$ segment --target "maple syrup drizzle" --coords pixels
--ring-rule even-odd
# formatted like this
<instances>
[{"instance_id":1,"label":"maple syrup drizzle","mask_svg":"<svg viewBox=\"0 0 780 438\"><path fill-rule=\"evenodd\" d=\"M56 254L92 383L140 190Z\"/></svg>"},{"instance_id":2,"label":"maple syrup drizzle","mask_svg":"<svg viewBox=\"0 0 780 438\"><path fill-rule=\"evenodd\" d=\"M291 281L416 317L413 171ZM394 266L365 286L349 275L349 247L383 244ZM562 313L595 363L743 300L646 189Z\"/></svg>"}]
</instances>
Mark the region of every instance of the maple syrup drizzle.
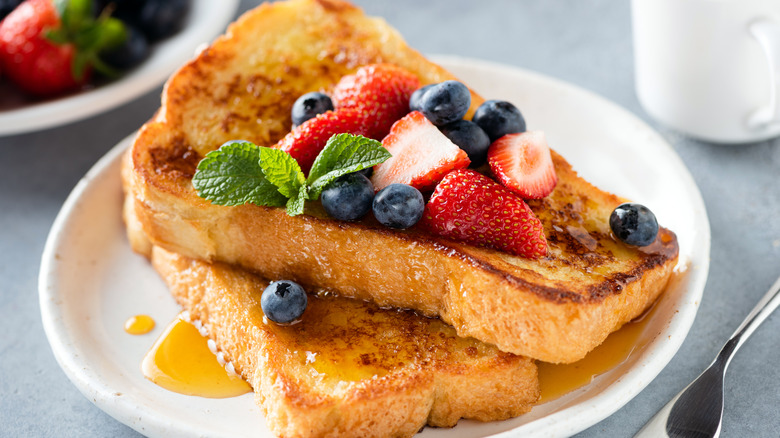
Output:
<instances>
[{"instance_id":1,"label":"maple syrup drizzle","mask_svg":"<svg viewBox=\"0 0 780 438\"><path fill-rule=\"evenodd\" d=\"M605 341L586 355L582 360L568 364L553 364L542 362L537 362L541 392L540 404L553 400L588 384L597 376L606 372L627 360L633 352L644 345L637 342L648 322L652 317L656 306L654 304L650 309L640 316L609 335Z\"/></svg>"},{"instance_id":2,"label":"maple syrup drizzle","mask_svg":"<svg viewBox=\"0 0 780 438\"><path fill-rule=\"evenodd\" d=\"M146 334L153 330L155 326L155 322L150 316L146 315L136 315L127 319L124 325L124 329L128 334L137 335L141 335Z\"/></svg>"},{"instance_id":3,"label":"maple syrup drizzle","mask_svg":"<svg viewBox=\"0 0 780 438\"><path fill-rule=\"evenodd\" d=\"M167 328L144 358L142 368L144 376L160 386L174 392L210 398L224 398L238 396L253 390L240 376L226 370L209 347L207 338L192 324L188 322L180 315ZM642 315L608 336L604 342L579 361L569 364L553 364L537 361L541 394L540 404L553 400L588 384L597 376L623 363L636 349L645 346L636 342L654 313L655 305ZM334 370L317 370L326 372Z\"/></svg>"},{"instance_id":4,"label":"maple syrup drizzle","mask_svg":"<svg viewBox=\"0 0 780 438\"><path fill-rule=\"evenodd\" d=\"M167 328L144 358L142 365L142 371L145 377L160 386L173 392L210 398L225 398L238 396L252 391L252 387L239 376L226 370L219 362L216 355L209 348L207 339L192 323L186 322L180 314Z\"/></svg>"}]
</instances>

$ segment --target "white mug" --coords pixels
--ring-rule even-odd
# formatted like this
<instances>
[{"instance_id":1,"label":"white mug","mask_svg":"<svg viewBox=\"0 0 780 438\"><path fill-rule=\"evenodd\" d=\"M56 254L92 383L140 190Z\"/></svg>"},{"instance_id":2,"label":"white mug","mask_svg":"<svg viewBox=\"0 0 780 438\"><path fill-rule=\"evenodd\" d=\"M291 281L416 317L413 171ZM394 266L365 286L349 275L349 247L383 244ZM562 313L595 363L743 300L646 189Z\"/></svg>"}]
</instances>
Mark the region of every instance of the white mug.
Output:
<instances>
[{"instance_id":1,"label":"white mug","mask_svg":"<svg viewBox=\"0 0 780 438\"><path fill-rule=\"evenodd\" d=\"M632 0L636 90L640 102L650 115L665 125L699 139L722 143L739 143L764 140L780 135L780 0Z\"/></svg>"}]
</instances>

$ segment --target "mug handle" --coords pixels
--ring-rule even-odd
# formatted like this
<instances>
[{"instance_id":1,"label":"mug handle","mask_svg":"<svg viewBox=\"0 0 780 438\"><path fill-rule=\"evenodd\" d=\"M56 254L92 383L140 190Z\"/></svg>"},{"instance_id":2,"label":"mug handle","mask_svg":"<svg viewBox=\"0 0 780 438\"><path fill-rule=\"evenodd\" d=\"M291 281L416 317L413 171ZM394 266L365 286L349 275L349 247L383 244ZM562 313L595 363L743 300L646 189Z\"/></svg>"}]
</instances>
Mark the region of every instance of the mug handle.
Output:
<instances>
[{"instance_id":1,"label":"mug handle","mask_svg":"<svg viewBox=\"0 0 780 438\"><path fill-rule=\"evenodd\" d=\"M753 112L750 116L747 123L750 129L761 130L766 129L775 124L780 124L780 23L766 18L762 18L755 21L750 24L749 29L750 33L758 42L768 62L770 82L770 100L768 105L762 107Z\"/></svg>"}]
</instances>

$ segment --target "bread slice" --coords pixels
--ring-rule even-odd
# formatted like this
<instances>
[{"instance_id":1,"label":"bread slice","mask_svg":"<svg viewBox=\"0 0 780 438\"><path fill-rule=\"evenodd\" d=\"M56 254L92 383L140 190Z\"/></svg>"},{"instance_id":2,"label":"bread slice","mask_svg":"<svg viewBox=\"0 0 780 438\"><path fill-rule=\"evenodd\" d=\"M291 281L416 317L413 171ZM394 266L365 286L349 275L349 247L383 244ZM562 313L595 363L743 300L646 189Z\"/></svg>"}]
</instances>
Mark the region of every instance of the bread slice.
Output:
<instances>
[{"instance_id":1,"label":"bread slice","mask_svg":"<svg viewBox=\"0 0 780 438\"><path fill-rule=\"evenodd\" d=\"M452 426L462 417L485 421L505 419L527 412L540 396L536 368L533 360L499 351L496 347L468 338L459 338L453 329L439 320L419 316L410 311L383 310L370 303L343 298L310 296L308 306L300 323L282 327L266 320L260 306L260 296L268 283L249 273L224 264L209 264L154 247L151 261L179 303L205 326L210 336L236 369L253 387L269 428L279 436L290 437L308 436L360 437L413 436L423 425Z\"/></svg>"},{"instance_id":2,"label":"bread slice","mask_svg":"<svg viewBox=\"0 0 780 438\"><path fill-rule=\"evenodd\" d=\"M548 257L531 260L431 236L415 230L393 231L369 219L356 224L327 219L317 204L308 206L305 215L290 217L281 209L245 205L238 207L218 207L198 197L190 182L201 156L228 140L243 139L270 146L290 129L289 110L297 96L316 89L328 91L341 76L366 63L392 62L418 75L424 83L441 81L452 76L405 45L400 36L381 20L366 17L358 9L336 0L298 0L263 5L241 17L224 36L168 80L157 117L142 128L130 152L127 186L141 227L153 244L190 257L239 265L268 278L294 279L312 290L323 289L343 295L439 316L461 335L497 345L501 350L553 363L577 361L623 324L641 314L663 291L679 254L675 234L662 228L655 243L642 249L616 242L608 226L609 213L625 199L604 192L581 179L560 154L552 153L559 182L551 196L528 203L542 221L549 246ZM472 107L483 101L474 93Z\"/></svg>"}]
</instances>

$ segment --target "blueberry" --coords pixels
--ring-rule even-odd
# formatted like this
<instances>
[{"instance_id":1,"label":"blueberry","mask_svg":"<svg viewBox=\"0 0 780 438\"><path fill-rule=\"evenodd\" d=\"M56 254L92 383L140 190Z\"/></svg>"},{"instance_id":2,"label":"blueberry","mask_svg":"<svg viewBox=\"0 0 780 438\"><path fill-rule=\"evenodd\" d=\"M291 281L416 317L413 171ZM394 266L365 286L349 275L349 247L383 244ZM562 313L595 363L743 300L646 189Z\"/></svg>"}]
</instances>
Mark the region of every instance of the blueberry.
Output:
<instances>
[{"instance_id":1,"label":"blueberry","mask_svg":"<svg viewBox=\"0 0 780 438\"><path fill-rule=\"evenodd\" d=\"M95 0L93 3L93 10L95 17L97 17L106 12L110 12L112 16L119 19L127 24L129 22L137 23L139 13L145 2L145 0Z\"/></svg>"},{"instance_id":2,"label":"blueberry","mask_svg":"<svg viewBox=\"0 0 780 438\"><path fill-rule=\"evenodd\" d=\"M132 20L146 36L149 41L156 41L172 35L180 30L183 26L190 7L190 0L143 0L139 10L130 12L132 15ZM139 2L128 2L136 4Z\"/></svg>"},{"instance_id":3,"label":"blueberry","mask_svg":"<svg viewBox=\"0 0 780 438\"><path fill-rule=\"evenodd\" d=\"M286 280L281 280L272 283L264 290L261 299L261 307L266 317L270 320L277 323L284 324L291 323L299 319L303 314L307 306L307 295L303 288L298 284L292 281Z\"/></svg>"},{"instance_id":4,"label":"blueberry","mask_svg":"<svg viewBox=\"0 0 780 438\"><path fill-rule=\"evenodd\" d=\"M0 20L1 20L16 8L23 0L0 0Z\"/></svg>"},{"instance_id":5,"label":"blueberry","mask_svg":"<svg viewBox=\"0 0 780 438\"><path fill-rule=\"evenodd\" d=\"M507 134L525 132L526 128L526 123L520 111L511 103L505 101L495 100L489 100L480 105L473 116L472 120L483 129L488 136L491 142Z\"/></svg>"},{"instance_id":6,"label":"blueberry","mask_svg":"<svg viewBox=\"0 0 780 438\"><path fill-rule=\"evenodd\" d=\"M133 26L126 25L127 33L127 37L123 44L107 52L100 55L101 60L110 66L118 69L125 70L129 69L139 64L147 58L150 52L148 43L143 33Z\"/></svg>"},{"instance_id":7,"label":"blueberry","mask_svg":"<svg viewBox=\"0 0 780 438\"><path fill-rule=\"evenodd\" d=\"M422 107L421 106L421 101L424 94L432 87L437 84L429 84L420 88L413 92L410 98L409 103L409 107L410 111L421 111Z\"/></svg>"},{"instance_id":8,"label":"blueberry","mask_svg":"<svg viewBox=\"0 0 780 438\"><path fill-rule=\"evenodd\" d=\"M423 197L419 190L411 186L404 184L394 183L382 189L374 198L372 207L375 218L384 225L392 228L401 229L405 229L410 227L417 223L422 217L425 205Z\"/></svg>"},{"instance_id":9,"label":"blueberry","mask_svg":"<svg viewBox=\"0 0 780 438\"><path fill-rule=\"evenodd\" d=\"M450 80L437 84L425 91L421 98L420 103L421 111L427 119L437 126L442 126L463 118L470 106L471 100L471 95L469 89L464 85L457 81Z\"/></svg>"},{"instance_id":10,"label":"blueberry","mask_svg":"<svg viewBox=\"0 0 780 438\"><path fill-rule=\"evenodd\" d=\"M355 172L363 175L368 178L372 178L371 177L373 174L373 167L368 167L357 172Z\"/></svg>"},{"instance_id":11,"label":"blueberry","mask_svg":"<svg viewBox=\"0 0 780 438\"><path fill-rule=\"evenodd\" d=\"M470 121L461 119L440 128L441 132L451 140L456 145L466 152L471 162L470 167L478 167L485 163L488 149L491 143L489 138L482 128Z\"/></svg>"},{"instance_id":12,"label":"blueberry","mask_svg":"<svg viewBox=\"0 0 780 438\"><path fill-rule=\"evenodd\" d=\"M328 215L338 220L353 221L361 218L368 213L371 209L374 196L374 189L372 184L368 178L362 174L357 172L345 175L337 179L326 187L321 196L321 202Z\"/></svg>"},{"instance_id":13,"label":"blueberry","mask_svg":"<svg viewBox=\"0 0 780 438\"><path fill-rule=\"evenodd\" d=\"M319 114L334 110L334 107L331 99L328 95L318 92L310 92L301 96L294 102L291 113L293 125L297 126Z\"/></svg>"},{"instance_id":14,"label":"blueberry","mask_svg":"<svg viewBox=\"0 0 780 438\"><path fill-rule=\"evenodd\" d=\"M640 204L632 203L625 203L618 206L612 213L609 220L610 226L614 234L623 242L630 245L644 246L649 245L655 241L659 228L655 215L646 207Z\"/></svg>"}]
</instances>

